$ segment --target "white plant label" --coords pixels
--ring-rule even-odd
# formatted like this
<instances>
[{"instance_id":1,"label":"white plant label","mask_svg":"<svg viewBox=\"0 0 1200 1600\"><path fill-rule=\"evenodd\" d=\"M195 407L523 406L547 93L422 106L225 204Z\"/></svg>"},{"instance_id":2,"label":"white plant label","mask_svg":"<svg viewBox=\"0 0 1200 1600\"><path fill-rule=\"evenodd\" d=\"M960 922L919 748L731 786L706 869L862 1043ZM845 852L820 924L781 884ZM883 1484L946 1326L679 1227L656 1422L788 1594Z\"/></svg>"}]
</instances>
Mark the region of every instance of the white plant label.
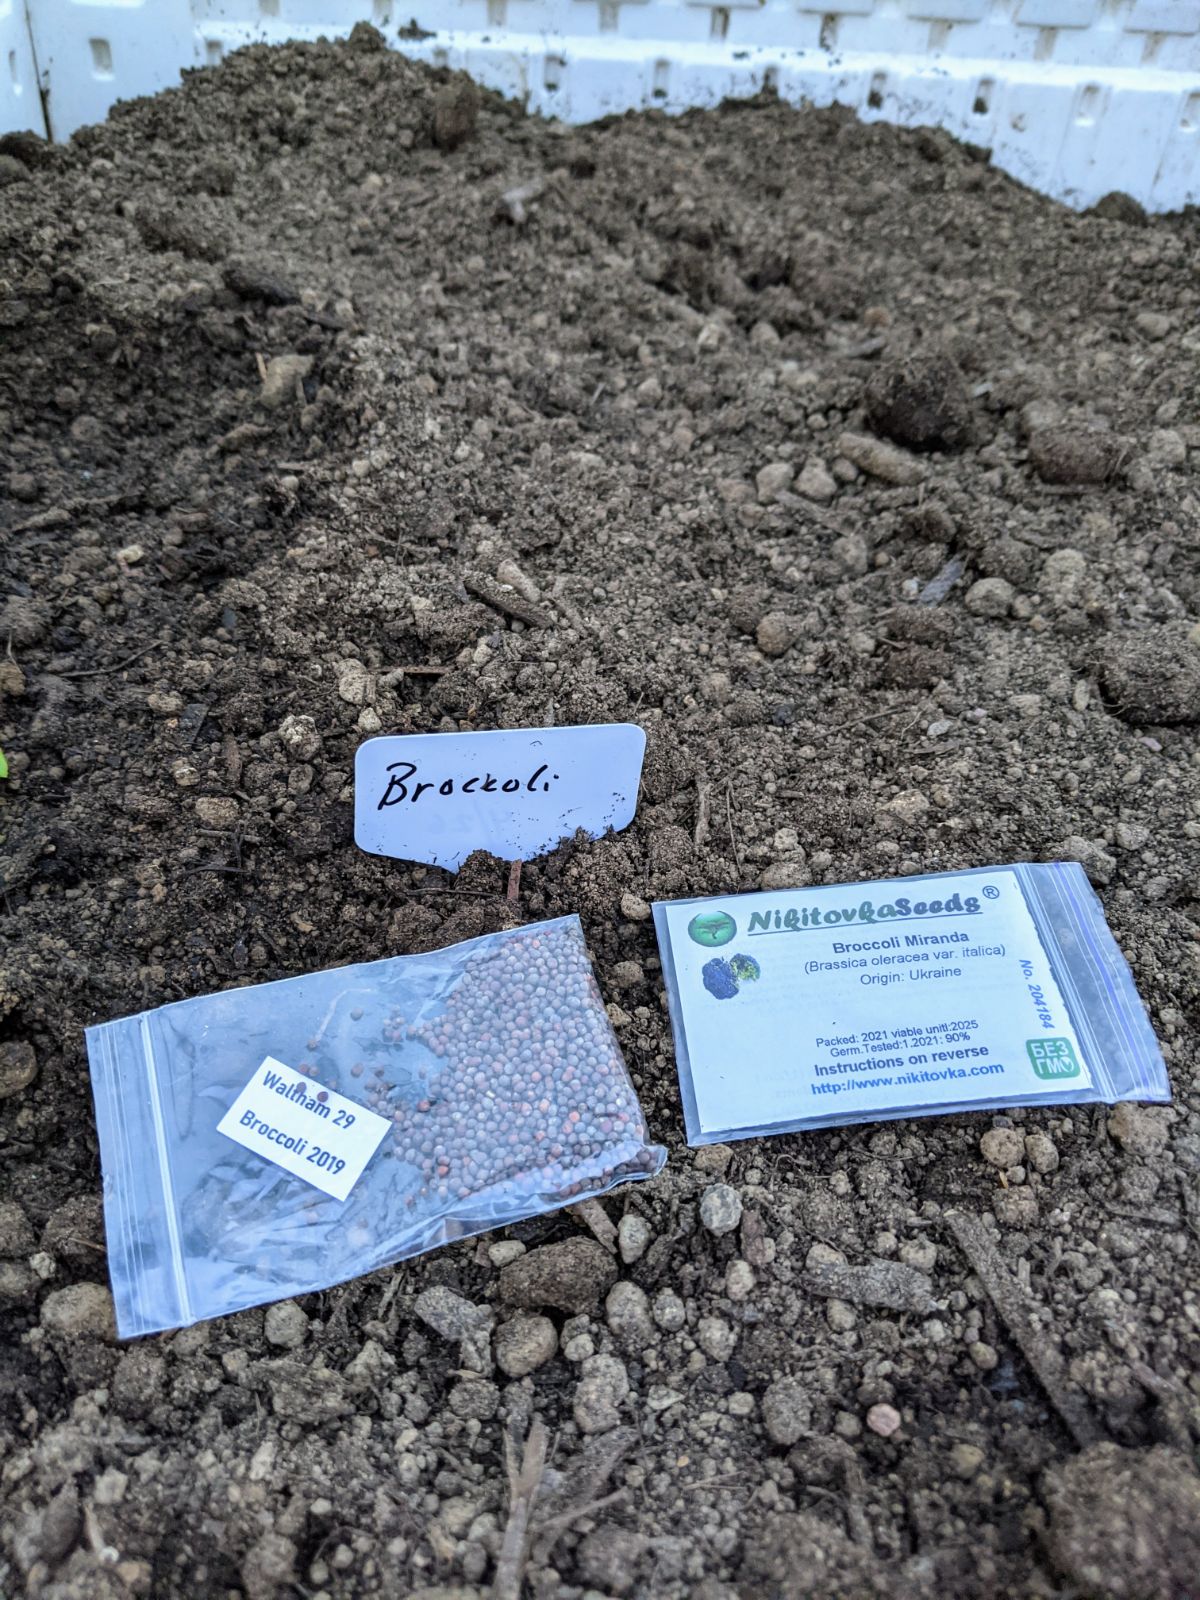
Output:
<instances>
[{"instance_id":1,"label":"white plant label","mask_svg":"<svg viewBox=\"0 0 1200 1600\"><path fill-rule=\"evenodd\" d=\"M508 861L528 859L544 854L581 829L593 839L627 827L635 813L646 740L644 730L630 723L568 727L380 737L366 741L357 751L355 766L355 840L363 851L457 870L467 856L479 848Z\"/></svg>"},{"instance_id":2,"label":"white plant label","mask_svg":"<svg viewBox=\"0 0 1200 1600\"><path fill-rule=\"evenodd\" d=\"M347 1198L391 1125L385 1118L267 1056L217 1126L219 1132L340 1201Z\"/></svg>"},{"instance_id":3,"label":"white plant label","mask_svg":"<svg viewBox=\"0 0 1200 1600\"><path fill-rule=\"evenodd\" d=\"M825 1116L841 1121L888 1111L970 1105L973 1100L1031 1103L1059 1093L1074 1096L1093 1079L1016 874L1000 867L992 873L837 886L665 904L679 1008L699 1134L765 1129Z\"/></svg>"}]
</instances>

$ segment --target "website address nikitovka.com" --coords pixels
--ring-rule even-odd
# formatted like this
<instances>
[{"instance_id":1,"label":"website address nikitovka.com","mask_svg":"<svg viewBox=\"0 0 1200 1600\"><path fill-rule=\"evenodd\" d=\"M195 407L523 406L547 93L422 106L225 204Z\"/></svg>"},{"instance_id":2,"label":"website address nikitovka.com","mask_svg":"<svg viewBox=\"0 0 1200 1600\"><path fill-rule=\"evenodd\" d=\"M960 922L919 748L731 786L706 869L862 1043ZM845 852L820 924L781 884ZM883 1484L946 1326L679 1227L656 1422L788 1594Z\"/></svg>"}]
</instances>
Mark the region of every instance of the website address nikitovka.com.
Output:
<instances>
[{"instance_id":1,"label":"website address nikitovka.com","mask_svg":"<svg viewBox=\"0 0 1200 1600\"><path fill-rule=\"evenodd\" d=\"M986 1062L967 1068L950 1067L938 1070L916 1069L896 1075L877 1077L853 1077L841 1082L822 1081L811 1084L811 1092L815 1094L841 1093L846 1091L919 1084L989 1075L1002 1074L1006 1069L1000 1062Z\"/></svg>"}]
</instances>

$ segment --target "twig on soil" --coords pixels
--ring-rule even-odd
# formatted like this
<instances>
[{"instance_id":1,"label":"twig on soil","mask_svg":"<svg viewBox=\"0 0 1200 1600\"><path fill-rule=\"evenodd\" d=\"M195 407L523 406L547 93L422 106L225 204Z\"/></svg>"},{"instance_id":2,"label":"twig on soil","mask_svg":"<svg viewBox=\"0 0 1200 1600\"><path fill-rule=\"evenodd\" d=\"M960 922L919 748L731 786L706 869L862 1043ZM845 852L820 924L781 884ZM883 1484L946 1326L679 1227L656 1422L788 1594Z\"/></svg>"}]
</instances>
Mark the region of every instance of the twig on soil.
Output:
<instances>
[{"instance_id":1,"label":"twig on soil","mask_svg":"<svg viewBox=\"0 0 1200 1600\"><path fill-rule=\"evenodd\" d=\"M555 581L550 592L552 601L569 625L580 633L585 633L586 627L582 615L566 597L565 593L566 579L560 575Z\"/></svg>"},{"instance_id":2,"label":"twig on soil","mask_svg":"<svg viewBox=\"0 0 1200 1600\"><path fill-rule=\"evenodd\" d=\"M1195 1237L1200 1238L1200 1207L1187 1179L1183 1173L1177 1173L1177 1181L1185 1222Z\"/></svg>"},{"instance_id":3,"label":"twig on soil","mask_svg":"<svg viewBox=\"0 0 1200 1600\"><path fill-rule=\"evenodd\" d=\"M496 572L496 578L498 582L515 590L531 603L537 605L542 599L541 593L537 586L522 570L515 561L510 558L500 562Z\"/></svg>"},{"instance_id":4,"label":"twig on soil","mask_svg":"<svg viewBox=\"0 0 1200 1600\"><path fill-rule=\"evenodd\" d=\"M255 358L258 371L261 382L266 383L268 374L267 364L261 351L255 351Z\"/></svg>"},{"instance_id":5,"label":"twig on soil","mask_svg":"<svg viewBox=\"0 0 1200 1600\"><path fill-rule=\"evenodd\" d=\"M503 587L484 574L468 573L463 576L463 585L468 592L503 614L533 627L546 628L553 626L553 618L540 606L530 603L514 591Z\"/></svg>"},{"instance_id":6,"label":"twig on soil","mask_svg":"<svg viewBox=\"0 0 1200 1600\"><path fill-rule=\"evenodd\" d=\"M1162 1377L1143 1360L1132 1360L1130 1364L1130 1373L1158 1402L1160 1422L1173 1444L1182 1449L1190 1449L1194 1436L1200 1436L1200 1410L1193 1396L1175 1379Z\"/></svg>"},{"instance_id":7,"label":"twig on soil","mask_svg":"<svg viewBox=\"0 0 1200 1600\"><path fill-rule=\"evenodd\" d=\"M509 904L515 907L518 903L523 862L519 859L511 863L506 896Z\"/></svg>"},{"instance_id":8,"label":"twig on soil","mask_svg":"<svg viewBox=\"0 0 1200 1600\"><path fill-rule=\"evenodd\" d=\"M834 353L834 359L841 360L849 360L869 358L880 353L886 346L887 341L881 336L876 335Z\"/></svg>"},{"instance_id":9,"label":"twig on soil","mask_svg":"<svg viewBox=\"0 0 1200 1600\"><path fill-rule=\"evenodd\" d=\"M694 833L694 848L698 853L707 840L709 829L711 784L697 780L697 815Z\"/></svg>"},{"instance_id":10,"label":"twig on soil","mask_svg":"<svg viewBox=\"0 0 1200 1600\"><path fill-rule=\"evenodd\" d=\"M1200 1406L1191 1392L1176 1378L1162 1378L1143 1362L1135 1361L1130 1364L1133 1375L1159 1401L1161 1425L1171 1441L1183 1449L1191 1451L1195 1440L1200 1439Z\"/></svg>"},{"instance_id":11,"label":"twig on soil","mask_svg":"<svg viewBox=\"0 0 1200 1600\"><path fill-rule=\"evenodd\" d=\"M401 1271L395 1270L385 1289L376 1312L376 1318L381 1321L387 1314L394 1298L400 1287L402 1279Z\"/></svg>"},{"instance_id":12,"label":"twig on soil","mask_svg":"<svg viewBox=\"0 0 1200 1600\"><path fill-rule=\"evenodd\" d=\"M732 780L726 784L726 816L731 845L739 874L743 871L743 860L734 827L732 809Z\"/></svg>"},{"instance_id":13,"label":"twig on soil","mask_svg":"<svg viewBox=\"0 0 1200 1600\"><path fill-rule=\"evenodd\" d=\"M905 705L851 719L843 723L832 725L823 730L826 735L843 731L848 728L883 720L895 715L906 713L912 710L911 705Z\"/></svg>"},{"instance_id":14,"label":"twig on soil","mask_svg":"<svg viewBox=\"0 0 1200 1600\"><path fill-rule=\"evenodd\" d=\"M498 1559L493 1587L493 1600L519 1600L530 1544L532 1511L542 1484L549 1444L547 1431L540 1417L535 1415L531 1421L519 1464L515 1441L507 1432L504 1439L505 1465L509 1489L509 1512Z\"/></svg>"},{"instance_id":15,"label":"twig on soil","mask_svg":"<svg viewBox=\"0 0 1200 1600\"><path fill-rule=\"evenodd\" d=\"M55 676L66 679L75 679L93 676L106 675L117 672L131 665L159 646L159 641L155 640L131 656L113 665L98 668L59 673Z\"/></svg>"},{"instance_id":16,"label":"twig on soil","mask_svg":"<svg viewBox=\"0 0 1200 1600\"><path fill-rule=\"evenodd\" d=\"M1031 1297L1022 1293L978 1218L953 1210L946 1215L947 1224L1013 1340L1077 1445L1082 1449L1107 1438L1084 1399L1071 1382L1060 1354L1047 1343L1045 1333L1033 1321Z\"/></svg>"},{"instance_id":17,"label":"twig on soil","mask_svg":"<svg viewBox=\"0 0 1200 1600\"><path fill-rule=\"evenodd\" d=\"M552 1480L549 1472L543 1490L545 1497L544 1509L534 1529L536 1556L539 1562L547 1562L561 1532L584 1516L591 1516L628 1492L624 1487L604 1496L600 1493L620 1461L633 1446L636 1436L631 1428L618 1428L609 1433L593 1437L584 1445L577 1458Z\"/></svg>"},{"instance_id":18,"label":"twig on soil","mask_svg":"<svg viewBox=\"0 0 1200 1600\"><path fill-rule=\"evenodd\" d=\"M105 1566L111 1566L119 1560L120 1552L106 1541L92 1505L84 1504L84 1524L89 1544L94 1555Z\"/></svg>"},{"instance_id":19,"label":"twig on soil","mask_svg":"<svg viewBox=\"0 0 1200 1600\"><path fill-rule=\"evenodd\" d=\"M379 688L386 689L392 687L401 679L406 676L423 677L439 677L451 671L452 667L441 665L409 665L392 668L382 674L379 679Z\"/></svg>"},{"instance_id":20,"label":"twig on soil","mask_svg":"<svg viewBox=\"0 0 1200 1600\"><path fill-rule=\"evenodd\" d=\"M571 1507L555 1516L539 1522L536 1529L537 1536L564 1530L574 1522L586 1516L590 1518L598 1511L624 1498L628 1493L628 1488L622 1487L600 1498L581 1505Z\"/></svg>"},{"instance_id":21,"label":"twig on soil","mask_svg":"<svg viewBox=\"0 0 1200 1600\"><path fill-rule=\"evenodd\" d=\"M436 886L405 888L405 894L422 895L432 894L453 896L463 898L477 898L487 900L494 900L494 894L488 891L461 889L455 886Z\"/></svg>"},{"instance_id":22,"label":"twig on soil","mask_svg":"<svg viewBox=\"0 0 1200 1600\"><path fill-rule=\"evenodd\" d=\"M598 1200L593 1198L581 1202L570 1207L571 1214L584 1224L605 1249L615 1254L617 1249L617 1230Z\"/></svg>"},{"instance_id":23,"label":"twig on soil","mask_svg":"<svg viewBox=\"0 0 1200 1600\"><path fill-rule=\"evenodd\" d=\"M255 923L253 931L270 949L281 963L287 960L285 953L263 926Z\"/></svg>"}]
</instances>

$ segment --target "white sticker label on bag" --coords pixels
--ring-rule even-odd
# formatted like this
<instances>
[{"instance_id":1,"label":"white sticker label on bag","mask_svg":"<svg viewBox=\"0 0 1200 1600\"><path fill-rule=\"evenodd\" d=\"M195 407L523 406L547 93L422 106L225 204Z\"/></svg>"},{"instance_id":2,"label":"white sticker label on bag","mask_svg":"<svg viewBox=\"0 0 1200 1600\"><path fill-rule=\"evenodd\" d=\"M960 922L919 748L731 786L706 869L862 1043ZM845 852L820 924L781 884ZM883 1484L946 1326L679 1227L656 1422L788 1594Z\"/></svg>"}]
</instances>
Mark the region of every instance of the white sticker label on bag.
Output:
<instances>
[{"instance_id":1,"label":"white sticker label on bag","mask_svg":"<svg viewBox=\"0 0 1200 1600\"><path fill-rule=\"evenodd\" d=\"M674 971L700 1133L780 1127L829 1115L840 1120L885 1111L971 1104L972 1100L1033 1102L1058 1092L1070 1097L1091 1083L1089 1068L1015 872L1001 868L991 873L805 889L666 904Z\"/></svg>"},{"instance_id":2,"label":"white sticker label on bag","mask_svg":"<svg viewBox=\"0 0 1200 1600\"><path fill-rule=\"evenodd\" d=\"M268 1056L218 1124L219 1132L340 1201L347 1199L391 1124L386 1119Z\"/></svg>"},{"instance_id":3,"label":"white sticker label on bag","mask_svg":"<svg viewBox=\"0 0 1200 1600\"><path fill-rule=\"evenodd\" d=\"M457 870L467 856L479 848L505 860L527 860L547 852L580 829L595 839L627 827L635 814L646 741L645 731L633 723L377 737L357 749L355 765L355 841L363 851Z\"/></svg>"}]
</instances>

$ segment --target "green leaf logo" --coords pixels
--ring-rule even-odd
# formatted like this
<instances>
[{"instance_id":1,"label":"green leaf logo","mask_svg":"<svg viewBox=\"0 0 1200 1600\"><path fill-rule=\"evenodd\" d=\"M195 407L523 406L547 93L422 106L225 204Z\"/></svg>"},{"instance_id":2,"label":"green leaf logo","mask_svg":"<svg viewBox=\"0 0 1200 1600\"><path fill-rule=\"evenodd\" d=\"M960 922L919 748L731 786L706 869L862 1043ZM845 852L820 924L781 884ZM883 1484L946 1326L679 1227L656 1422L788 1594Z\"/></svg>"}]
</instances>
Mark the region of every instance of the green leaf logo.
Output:
<instances>
[{"instance_id":1,"label":"green leaf logo","mask_svg":"<svg viewBox=\"0 0 1200 1600\"><path fill-rule=\"evenodd\" d=\"M736 936L737 926L733 917L726 913L718 911L698 913L688 924L688 934L694 942L707 948L714 948L726 944Z\"/></svg>"}]
</instances>

